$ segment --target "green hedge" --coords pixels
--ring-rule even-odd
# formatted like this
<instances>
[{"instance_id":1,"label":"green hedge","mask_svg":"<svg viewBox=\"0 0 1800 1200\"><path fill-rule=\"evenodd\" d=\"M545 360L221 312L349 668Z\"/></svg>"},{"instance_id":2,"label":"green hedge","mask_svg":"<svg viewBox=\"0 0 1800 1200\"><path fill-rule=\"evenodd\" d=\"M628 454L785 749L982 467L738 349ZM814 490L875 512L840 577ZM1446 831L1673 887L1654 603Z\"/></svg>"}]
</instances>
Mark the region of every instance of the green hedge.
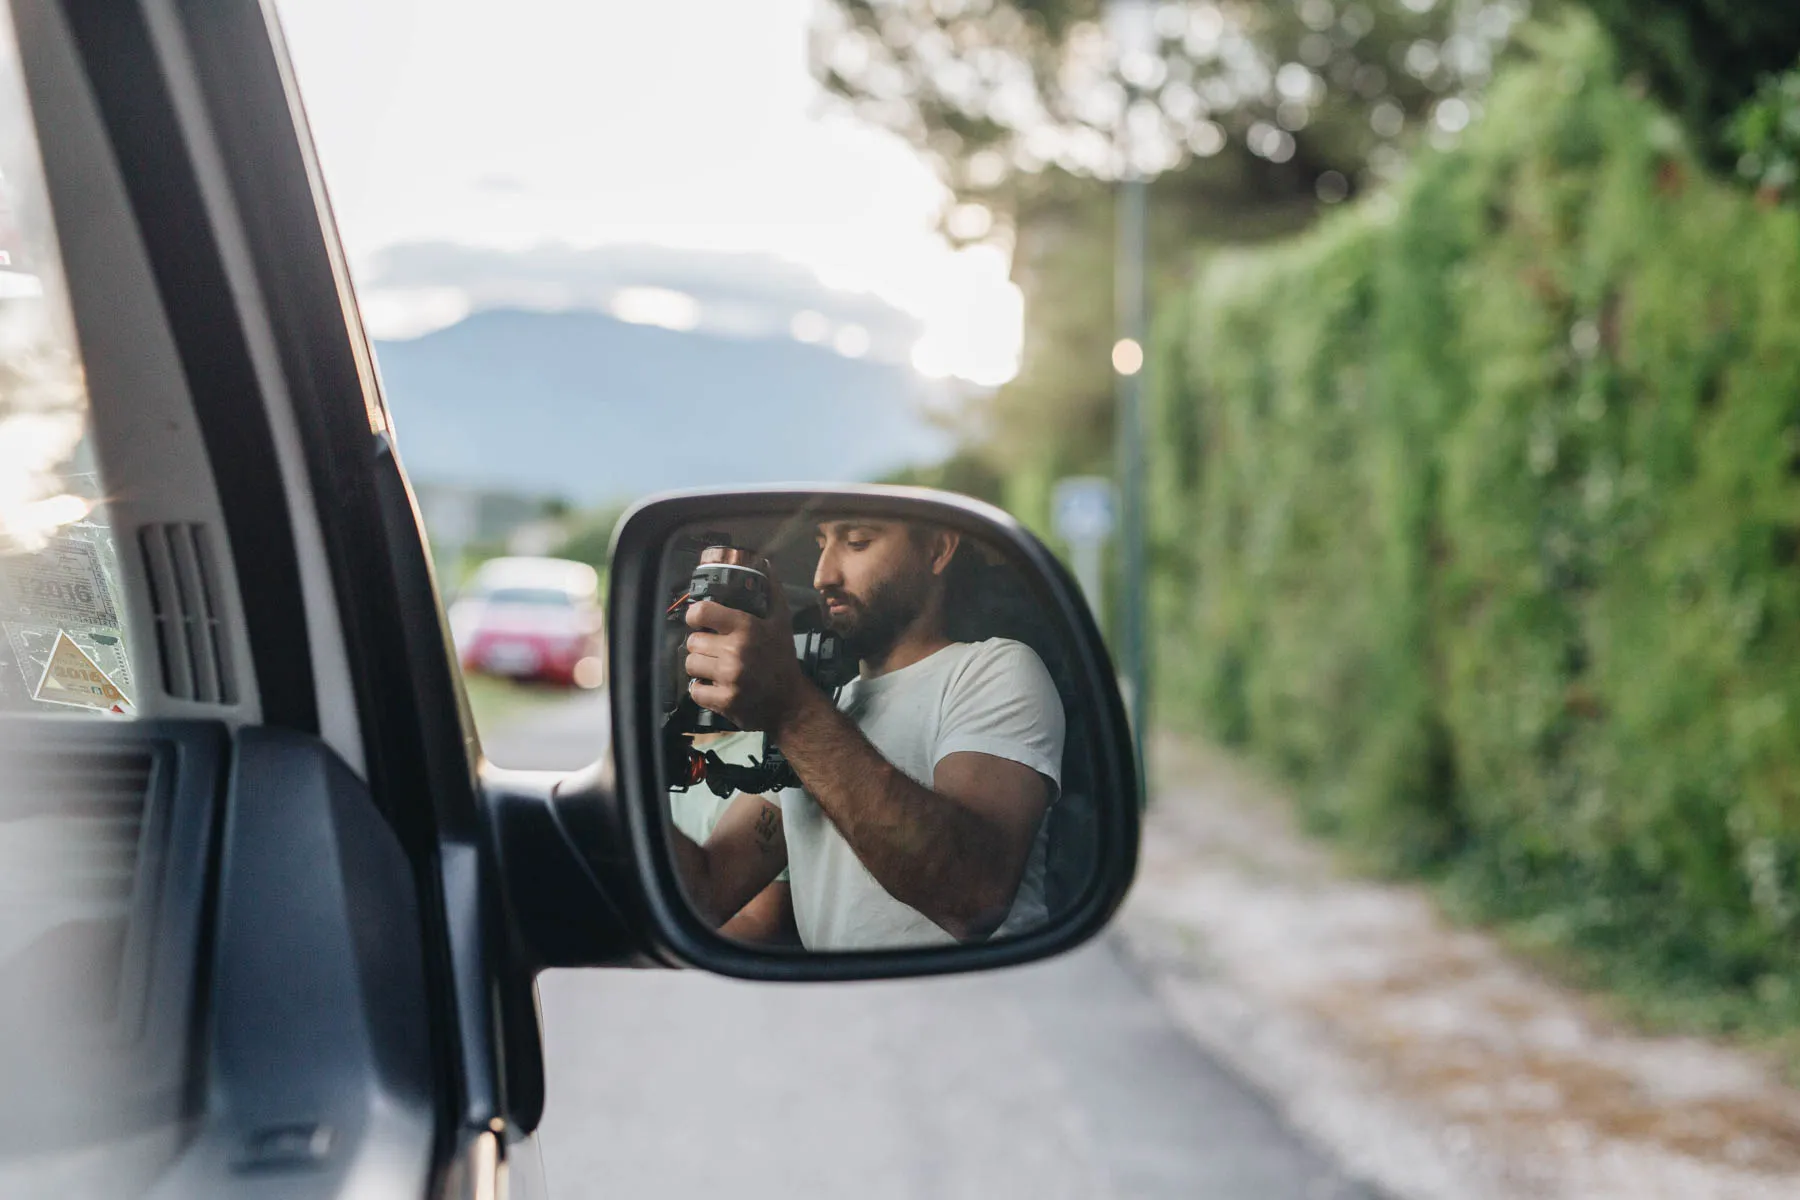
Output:
<instances>
[{"instance_id":1,"label":"green hedge","mask_svg":"<svg viewBox=\"0 0 1800 1200\"><path fill-rule=\"evenodd\" d=\"M1496 83L1483 116L1457 148L1423 155L1405 183L1276 250L1216 259L1158 335L1152 476L1160 713L1189 714L1299 782L1311 817L1397 870L1441 872L1487 916L1518 920L1622 981L1668 996L1700 995L1722 1023L1793 1024L1800 1012L1800 214L1764 204L1701 171L1675 123L1620 83L1603 39L1584 23L1539 32L1533 58Z\"/></svg>"}]
</instances>

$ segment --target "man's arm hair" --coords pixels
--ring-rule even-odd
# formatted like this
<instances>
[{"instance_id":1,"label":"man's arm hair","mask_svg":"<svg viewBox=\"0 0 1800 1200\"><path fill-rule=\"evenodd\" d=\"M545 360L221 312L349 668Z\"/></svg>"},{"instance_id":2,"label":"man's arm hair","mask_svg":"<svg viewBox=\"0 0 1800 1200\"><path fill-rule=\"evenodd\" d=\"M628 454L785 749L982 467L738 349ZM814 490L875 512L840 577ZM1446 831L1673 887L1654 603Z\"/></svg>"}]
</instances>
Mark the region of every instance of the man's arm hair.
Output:
<instances>
[{"instance_id":1,"label":"man's arm hair","mask_svg":"<svg viewBox=\"0 0 1800 1200\"><path fill-rule=\"evenodd\" d=\"M948 754L936 765L932 787L922 786L889 763L850 719L816 690L802 701L780 732L780 746L799 778L871 874L890 895L913 908L961 941L980 940L992 934L1008 914L1022 880L1033 841L1050 801L1050 783L1033 768L996 755L967 751Z\"/></svg>"},{"instance_id":2,"label":"man's arm hair","mask_svg":"<svg viewBox=\"0 0 1800 1200\"><path fill-rule=\"evenodd\" d=\"M673 831L672 845L678 870L691 904L709 925L718 927L734 916L771 883L787 865L787 854L780 807L763 796L740 793L720 818L703 847L678 829Z\"/></svg>"}]
</instances>

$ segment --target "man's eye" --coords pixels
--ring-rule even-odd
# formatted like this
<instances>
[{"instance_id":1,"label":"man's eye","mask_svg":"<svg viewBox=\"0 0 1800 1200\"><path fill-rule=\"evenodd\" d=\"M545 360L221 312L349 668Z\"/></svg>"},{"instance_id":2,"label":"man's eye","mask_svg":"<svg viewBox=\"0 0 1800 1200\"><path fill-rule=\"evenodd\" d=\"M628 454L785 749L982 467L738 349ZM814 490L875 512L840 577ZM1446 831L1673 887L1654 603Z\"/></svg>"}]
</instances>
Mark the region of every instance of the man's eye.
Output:
<instances>
[{"instance_id":1,"label":"man's eye","mask_svg":"<svg viewBox=\"0 0 1800 1200\"><path fill-rule=\"evenodd\" d=\"M846 544L854 551L858 551L865 550L870 544L870 540L857 540L851 539Z\"/></svg>"}]
</instances>

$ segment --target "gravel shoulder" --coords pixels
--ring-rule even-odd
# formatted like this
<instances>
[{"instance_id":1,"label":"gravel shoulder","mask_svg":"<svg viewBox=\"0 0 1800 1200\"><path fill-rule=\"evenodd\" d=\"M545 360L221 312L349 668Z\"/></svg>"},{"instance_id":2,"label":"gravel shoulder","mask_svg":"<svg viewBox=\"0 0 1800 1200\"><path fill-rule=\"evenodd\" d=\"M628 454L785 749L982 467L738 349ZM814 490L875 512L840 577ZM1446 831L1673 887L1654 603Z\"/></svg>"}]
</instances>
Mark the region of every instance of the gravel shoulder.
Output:
<instances>
[{"instance_id":1,"label":"gravel shoulder","mask_svg":"<svg viewBox=\"0 0 1800 1200\"><path fill-rule=\"evenodd\" d=\"M1117 928L1164 1003L1200 1044L1262 1088L1290 1121L1336 1155L1350 1173L1402 1198L1624 1200L1789 1197L1800 1194L1800 1097L1752 1055L1697 1039L1646 1036L1618 1026L1581 995L1535 974L1482 933L1451 926L1422 888L1355 878L1295 827L1286 798L1234 761L1186 742L1166 738L1153 747L1154 789L1139 877Z\"/></svg>"}]
</instances>

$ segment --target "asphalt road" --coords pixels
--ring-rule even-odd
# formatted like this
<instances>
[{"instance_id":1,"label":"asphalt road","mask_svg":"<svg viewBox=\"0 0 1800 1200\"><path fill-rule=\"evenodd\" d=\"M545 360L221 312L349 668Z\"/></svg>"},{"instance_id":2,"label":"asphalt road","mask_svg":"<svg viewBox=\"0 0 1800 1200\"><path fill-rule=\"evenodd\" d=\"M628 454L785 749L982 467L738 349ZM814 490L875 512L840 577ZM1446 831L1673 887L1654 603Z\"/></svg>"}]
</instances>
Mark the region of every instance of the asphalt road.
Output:
<instances>
[{"instance_id":1,"label":"asphalt road","mask_svg":"<svg viewBox=\"0 0 1800 1200\"><path fill-rule=\"evenodd\" d=\"M743 984L687 972L552 971L541 982L550 1102L540 1138L550 1196L752 1200L850 1196L860 1200L1164 1198L1187 1200L1320 1200L1368 1196L1287 1126L1260 1096L1207 1056L1170 1020L1113 942L1106 938L1049 963L946 980L825 986ZM596 695L524 717L483 735L490 757L509 767L571 768L589 761L605 747L605 698Z\"/></svg>"}]
</instances>

